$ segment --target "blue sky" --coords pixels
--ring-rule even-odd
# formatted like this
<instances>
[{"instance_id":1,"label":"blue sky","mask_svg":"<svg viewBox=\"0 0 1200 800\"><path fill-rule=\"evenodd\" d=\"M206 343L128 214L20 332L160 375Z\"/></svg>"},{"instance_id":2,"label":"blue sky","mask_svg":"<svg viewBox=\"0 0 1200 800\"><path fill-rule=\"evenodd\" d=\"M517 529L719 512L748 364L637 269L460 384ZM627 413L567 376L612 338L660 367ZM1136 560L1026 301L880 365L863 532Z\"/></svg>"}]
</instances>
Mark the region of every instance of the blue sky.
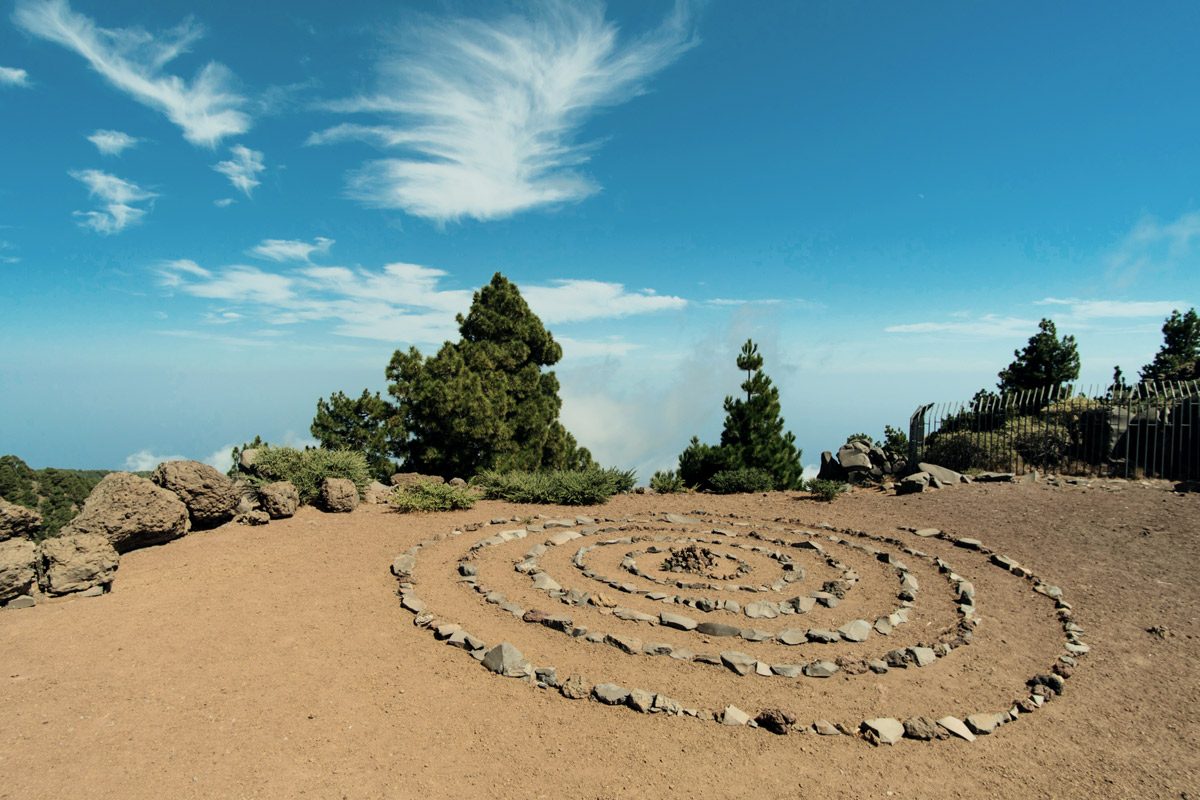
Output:
<instances>
[{"instance_id":1,"label":"blue sky","mask_svg":"<svg viewBox=\"0 0 1200 800\"><path fill-rule=\"evenodd\" d=\"M1084 382L1104 382L1118 363L1131 376L1154 356L1168 312L1200 304L1199 6L1192 2L1128 3L618 2L160 3L26 0L0 5L0 444L36 466L144 468L169 455L213 460L256 433L276 443L304 443L318 396L382 388L391 351L413 345L428 353L455 334L453 318L497 269L514 281L562 344L563 421L602 462L649 472L672 465L692 434L717 438L724 395L738 391L734 354L747 336L758 340L807 464L854 432L903 423L917 403L964 398L988 386L1046 315L1079 340Z\"/></svg>"}]
</instances>

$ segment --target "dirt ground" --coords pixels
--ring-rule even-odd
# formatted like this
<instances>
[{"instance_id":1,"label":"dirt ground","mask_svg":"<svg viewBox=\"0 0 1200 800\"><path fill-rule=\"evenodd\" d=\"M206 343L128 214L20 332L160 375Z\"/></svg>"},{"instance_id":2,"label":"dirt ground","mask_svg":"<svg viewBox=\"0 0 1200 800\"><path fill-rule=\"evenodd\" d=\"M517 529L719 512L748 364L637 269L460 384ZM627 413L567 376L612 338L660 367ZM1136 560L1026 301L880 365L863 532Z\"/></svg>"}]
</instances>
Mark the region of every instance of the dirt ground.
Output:
<instances>
[{"instance_id":1,"label":"dirt ground","mask_svg":"<svg viewBox=\"0 0 1200 800\"><path fill-rule=\"evenodd\" d=\"M827 506L794 494L734 497L629 495L587 510L481 503L468 512L404 516L376 506L337 516L310 509L259 529L231 525L123 556L112 594L46 603L32 609L0 611L0 798L362 798L872 797L1200 798L1200 495L1174 495L1166 484L1097 482L1090 486L972 485L898 498L860 489ZM415 577L423 600L489 643L509 640L537 665L664 693L698 709L784 707L803 720L822 718L856 727L865 716L956 715L1006 708L1062 649L1052 603L978 554L898 531L904 525L978 538L1062 587L1091 648L1059 699L986 737L872 747L856 737L768 732L601 706L491 674L463 652L438 642L399 607L389 565L398 553L436 533L497 517L593 515L610 518L696 510L762 523L784 518L894 535L945 559L978 588L976 641L927 667L824 679L738 676L720 667L626 654L515 619L456 581L453 567L469 545L497 527L448 538L421 550ZM735 648L777 663L847 653L870 657L923 640L955 619L947 584L928 563L910 564L921 586L912 617L891 636L853 645L737 644ZM479 577L525 607L572 615L578 624L714 653L730 645L691 634L621 622L592 608L569 608L534 590L511 566L540 536L481 552ZM823 626L883 613L896 604L883 566L853 552L834 551L863 578L837 609L817 609L803 626ZM543 555L543 567L566 587L594 589L570 563L574 547L558 547ZM593 550L593 569L616 576L627 547ZM763 575L778 567L757 554L734 553ZM806 583L828 580L827 566L808 560ZM655 612L668 607L623 594L628 607ZM796 617L754 623L776 631Z\"/></svg>"}]
</instances>

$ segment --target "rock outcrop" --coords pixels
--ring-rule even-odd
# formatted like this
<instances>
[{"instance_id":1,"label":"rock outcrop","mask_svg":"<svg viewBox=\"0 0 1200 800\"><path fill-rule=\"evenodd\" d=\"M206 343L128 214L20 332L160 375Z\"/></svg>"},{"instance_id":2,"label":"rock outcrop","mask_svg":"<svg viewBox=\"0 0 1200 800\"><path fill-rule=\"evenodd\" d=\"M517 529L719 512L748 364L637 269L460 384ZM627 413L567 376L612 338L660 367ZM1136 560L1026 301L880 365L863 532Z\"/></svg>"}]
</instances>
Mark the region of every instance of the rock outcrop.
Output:
<instances>
[{"instance_id":1,"label":"rock outcrop","mask_svg":"<svg viewBox=\"0 0 1200 800\"><path fill-rule=\"evenodd\" d=\"M42 520L41 516L37 511L12 503L0 498L0 542L12 538L33 538L41 526Z\"/></svg>"},{"instance_id":2,"label":"rock outcrop","mask_svg":"<svg viewBox=\"0 0 1200 800\"><path fill-rule=\"evenodd\" d=\"M345 478L325 478L322 484L319 497L319 506L326 511L336 513L344 513L353 511L358 506L359 498L357 489L353 482Z\"/></svg>"},{"instance_id":3,"label":"rock outcrop","mask_svg":"<svg viewBox=\"0 0 1200 800\"><path fill-rule=\"evenodd\" d=\"M422 483L436 483L440 484L446 482L441 476L429 475L413 472L394 473L390 478L390 482L392 486L407 486Z\"/></svg>"},{"instance_id":4,"label":"rock outcrop","mask_svg":"<svg viewBox=\"0 0 1200 800\"><path fill-rule=\"evenodd\" d=\"M265 484L258 489L259 501L262 508L272 519L276 519L294 516L300 502L298 491L290 481L278 481Z\"/></svg>"},{"instance_id":5,"label":"rock outcrop","mask_svg":"<svg viewBox=\"0 0 1200 800\"><path fill-rule=\"evenodd\" d=\"M40 587L45 593L58 595L85 591L94 587L106 587L111 584L118 566L119 554L107 538L98 534L75 534L50 538L42 542L38 550L37 561Z\"/></svg>"},{"instance_id":6,"label":"rock outcrop","mask_svg":"<svg viewBox=\"0 0 1200 800\"><path fill-rule=\"evenodd\" d=\"M119 553L151 545L160 544L186 535L190 528L188 509L178 496L146 479L127 472L116 472L105 476L88 497L80 514L61 530L61 535L88 534L99 534L105 537Z\"/></svg>"},{"instance_id":7,"label":"rock outcrop","mask_svg":"<svg viewBox=\"0 0 1200 800\"><path fill-rule=\"evenodd\" d=\"M216 527L232 518L241 498L241 494L232 480L209 465L194 461L170 461L159 464L150 478L155 484L176 494L187 508L193 529Z\"/></svg>"},{"instance_id":8,"label":"rock outcrop","mask_svg":"<svg viewBox=\"0 0 1200 800\"><path fill-rule=\"evenodd\" d=\"M395 486L386 486L378 481L374 481L365 488L363 496L363 502L370 504L387 504L395 491Z\"/></svg>"}]
</instances>

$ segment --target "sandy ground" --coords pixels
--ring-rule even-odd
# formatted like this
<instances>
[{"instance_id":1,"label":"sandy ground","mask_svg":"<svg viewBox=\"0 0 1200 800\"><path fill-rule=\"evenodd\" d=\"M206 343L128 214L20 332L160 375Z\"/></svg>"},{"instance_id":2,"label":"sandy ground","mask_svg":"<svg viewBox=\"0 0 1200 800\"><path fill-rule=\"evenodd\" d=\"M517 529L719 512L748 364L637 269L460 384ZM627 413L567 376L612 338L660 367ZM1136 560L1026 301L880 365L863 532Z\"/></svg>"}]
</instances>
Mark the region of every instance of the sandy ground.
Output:
<instances>
[{"instance_id":1,"label":"sandy ground","mask_svg":"<svg viewBox=\"0 0 1200 800\"><path fill-rule=\"evenodd\" d=\"M112 594L0 613L0 798L337 798L895 797L1200 798L1200 579L1200 495L1176 496L1163 484L1114 483L1089 486L978 485L901 498L859 490L827 506L786 494L729 498L627 496L598 508L561 510L486 502L465 513L405 516L375 506L337 517L310 509L262 528L228 526L123 556ZM496 517L587 514L610 517L701 510L759 521L790 518L901 536L897 526L933 527L980 539L1064 588L1092 647L1060 699L987 737L875 748L851 737L788 736L600 706L492 675L462 652L438 642L399 607L388 567L395 555L431 534ZM624 654L509 617L452 578L455 562L483 530L444 540L422 551L416 576L423 599L488 642L512 641L536 664L665 693L698 708L782 706L800 717L855 724L867 715L961 714L1004 707L1021 693L1025 678L1051 664L1062 642L1048 601L974 553L913 538L978 585L981 622L974 643L925 668L816 680L735 676L723 668ZM689 634L619 622L592 609L570 609L533 590L512 568L533 540L493 548L479 559L480 578L528 608L571 614L579 624L713 652L728 646ZM946 582L924 563L912 563L921 587L913 620L890 637L855 645L739 645L735 648L775 662L849 653L867 656L916 642L954 620ZM887 573L864 557L839 552L863 577L840 608L814 612L811 627L887 611L896 601ZM591 588L569 563L574 548L554 548L542 565L565 585ZM616 574L623 550L594 555L596 570ZM806 588L829 577L816 561L806 563ZM622 596L624 606L655 612L663 606ZM746 555L756 573L771 574L774 563ZM789 626L783 618L755 625L772 631ZM1166 639L1146 632L1153 625L1169 629Z\"/></svg>"}]
</instances>

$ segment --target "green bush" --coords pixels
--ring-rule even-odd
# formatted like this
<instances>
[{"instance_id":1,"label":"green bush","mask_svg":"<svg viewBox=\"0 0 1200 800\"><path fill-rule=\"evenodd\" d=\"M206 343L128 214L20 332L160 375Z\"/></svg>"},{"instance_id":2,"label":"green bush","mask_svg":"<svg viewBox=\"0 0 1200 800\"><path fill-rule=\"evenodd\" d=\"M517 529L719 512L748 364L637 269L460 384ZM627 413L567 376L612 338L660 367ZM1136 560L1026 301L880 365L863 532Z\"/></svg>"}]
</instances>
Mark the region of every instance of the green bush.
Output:
<instances>
[{"instance_id":1,"label":"green bush","mask_svg":"<svg viewBox=\"0 0 1200 800\"><path fill-rule=\"evenodd\" d=\"M765 470L753 467L723 470L713 475L710 481L711 492L719 494L752 493L769 491L774 488L774 480L770 473Z\"/></svg>"},{"instance_id":2,"label":"green bush","mask_svg":"<svg viewBox=\"0 0 1200 800\"><path fill-rule=\"evenodd\" d=\"M843 493L847 490L848 486L845 482L820 479L811 479L806 485L807 491L819 499L825 502L831 502L839 495Z\"/></svg>"},{"instance_id":3,"label":"green bush","mask_svg":"<svg viewBox=\"0 0 1200 800\"><path fill-rule=\"evenodd\" d=\"M649 482L650 488L657 493L664 494L678 493L685 490L685 486L683 480L678 473L673 470L656 471L652 476Z\"/></svg>"},{"instance_id":4,"label":"green bush","mask_svg":"<svg viewBox=\"0 0 1200 800\"><path fill-rule=\"evenodd\" d=\"M505 500L509 502L566 505L589 505L603 503L619 491L628 491L635 479L633 473L611 469L594 468L582 470L556 470L532 472L512 471L508 472L484 471L473 477L472 483L483 491L485 498Z\"/></svg>"},{"instance_id":5,"label":"green bush","mask_svg":"<svg viewBox=\"0 0 1200 800\"><path fill-rule=\"evenodd\" d=\"M452 486L448 484L429 481L418 483L397 489L389 501L396 510L402 512L427 512L456 510L473 508L477 496L467 487Z\"/></svg>"},{"instance_id":6,"label":"green bush","mask_svg":"<svg viewBox=\"0 0 1200 800\"><path fill-rule=\"evenodd\" d=\"M302 503L311 503L317 498L324 478L345 478L352 481L360 493L372 479L365 456L359 452L344 450L308 449L302 450L286 447L264 447L259 452L250 481L256 486L275 481L287 480L296 486Z\"/></svg>"}]
</instances>

